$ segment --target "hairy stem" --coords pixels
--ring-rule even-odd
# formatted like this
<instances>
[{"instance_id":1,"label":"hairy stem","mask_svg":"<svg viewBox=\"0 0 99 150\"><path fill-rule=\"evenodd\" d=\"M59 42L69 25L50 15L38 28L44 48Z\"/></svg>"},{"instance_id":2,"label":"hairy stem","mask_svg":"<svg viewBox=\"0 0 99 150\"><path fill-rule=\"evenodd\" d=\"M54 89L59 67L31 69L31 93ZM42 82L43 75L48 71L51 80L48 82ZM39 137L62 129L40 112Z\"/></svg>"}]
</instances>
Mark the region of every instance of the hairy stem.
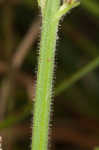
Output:
<instances>
[{"instance_id":1,"label":"hairy stem","mask_svg":"<svg viewBox=\"0 0 99 150\"><path fill-rule=\"evenodd\" d=\"M34 117L33 127L32 144L32 150L47 150L48 146L48 141L50 116L51 106L52 86L53 77L54 67L55 51L57 35L57 31L60 18L71 9L79 4L74 0L73 0L71 4L66 3L61 6L60 5L60 0L38 0L40 7L41 5L42 17L42 32L41 37L40 50L39 61L37 77L36 94L35 98Z\"/></svg>"},{"instance_id":2,"label":"hairy stem","mask_svg":"<svg viewBox=\"0 0 99 150\"><path fill-rule=\"evenodd\" d=\"M41 37L40 50L39 63L38 67L37 82L36 92L35 101L34 120L33 131L32 146L32 150L46 150L48 146L48 127L50 115L51 96L52 88L53 73L54 65L55 48L56 42L58 22L54 22L53 17L54 13L55 14L59 7L59 0L54 0L56 1L50 0L48 0L45 14L43 18L42 33Z\"/></svg>"}]
</instances>

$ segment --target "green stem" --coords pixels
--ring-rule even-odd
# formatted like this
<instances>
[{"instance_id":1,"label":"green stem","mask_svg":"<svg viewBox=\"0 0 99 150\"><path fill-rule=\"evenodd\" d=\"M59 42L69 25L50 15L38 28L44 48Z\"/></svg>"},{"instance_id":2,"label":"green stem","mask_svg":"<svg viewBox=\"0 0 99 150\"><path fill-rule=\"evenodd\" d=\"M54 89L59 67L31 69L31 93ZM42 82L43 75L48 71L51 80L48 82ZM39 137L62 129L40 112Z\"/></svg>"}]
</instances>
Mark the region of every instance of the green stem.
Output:
<instances>
[{"instance_id":1,"label":"green stem","mask_svg":"<svg viewBox=\"0 0 99 150\"><path fill-rule=\"evenodd\" d=\"M54 67L55 51L57 35L57 31L60 18L72 8L78 6L78 2L77 2L74 0L73 0L71 4L66 3L61 6L60 5L60 0L38 0L40 7L41 5L42 14L43 18L42 19L42 30L40 48L39 63L38 68L37 79L36 94L35 98L34 117L33 127L32 144L32 150L47 150L48 146L48 141L50 116L51 107L52 87L53 75Z\"/></svg>"},{"instance_id":2,"label":"green stem","mask_svg":"<svg viewBox=\"0 0 99 150\"><path fill-rule=\"evenodd\" d=\"M47 2L46 11L44 15L42 29L41 41L40 46L40 52L38 70L37 79L37 83L35 101L34 120L33 129L32 146L32 150L46 150L48 146L48 127L50 115L51 96L52 88L53 73L54 65L55 48L56 42L58 22L54 22L53 17L53 16L57 11L59 7L59 0L48 0Z\"/></svg>"}]
</instances>

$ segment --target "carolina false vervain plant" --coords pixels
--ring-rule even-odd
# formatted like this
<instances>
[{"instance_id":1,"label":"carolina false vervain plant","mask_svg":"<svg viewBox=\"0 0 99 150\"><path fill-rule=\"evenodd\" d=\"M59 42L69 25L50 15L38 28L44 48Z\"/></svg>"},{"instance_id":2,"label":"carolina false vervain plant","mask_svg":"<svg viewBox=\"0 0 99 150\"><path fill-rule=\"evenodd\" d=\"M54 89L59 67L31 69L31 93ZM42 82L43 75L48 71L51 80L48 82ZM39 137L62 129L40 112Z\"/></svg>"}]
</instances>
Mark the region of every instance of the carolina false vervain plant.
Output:
<instances>
[{"instance_id":1,"label":"carolina false vervain plant","mask_svg":"<svg viewBox=\"0 0 99 150\"><path fill-rule=\"evenodd\" d=\"M64 0L62 6L60 0L38 0L38 3L41 8L42 18L42 29L41 36L40 49L39 60L37 78L36 92L35 99L34 113L33 126L32 145L32 150L47 150L48 146L48 135L50 118L51 104L52 89L53 75L55 59L55 51L57 35L58 25L60 20L62 16L66 14L73 8L79 5L79 2L76 0Z\"/></svg>"}]
</instances>

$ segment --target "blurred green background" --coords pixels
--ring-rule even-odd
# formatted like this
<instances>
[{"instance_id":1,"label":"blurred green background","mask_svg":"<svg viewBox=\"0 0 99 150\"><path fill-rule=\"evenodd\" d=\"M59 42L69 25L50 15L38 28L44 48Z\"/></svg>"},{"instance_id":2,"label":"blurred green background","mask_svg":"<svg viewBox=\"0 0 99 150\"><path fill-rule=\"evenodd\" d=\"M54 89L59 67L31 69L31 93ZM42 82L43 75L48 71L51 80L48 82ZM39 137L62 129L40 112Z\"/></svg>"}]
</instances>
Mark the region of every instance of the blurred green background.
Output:
<instances>
[{"instance_id":1,"label":"blurred green background","mask_svg":"<svg viewBox=\"0 0 99 150\"><path fill-rule=\"evenodd\" d=\"M73 9L70 13L61 20L59 28L56 52L56 58L54 84L53 93L52 116L51 123L52 127L51 138L51 150L92 150L99 145L99 71L98 67L99 63L99 0L81 0L81 5L77 8ZM35 93L35 88L37 69L37 60L39 52L40 31L41 27L41 16L40 11L35 0L1 0L0 3L0 134L3 139L2 144L3 150L21 150L30 149L31 142L32 113L33 101Z\"/></svg>"}]
</instances>

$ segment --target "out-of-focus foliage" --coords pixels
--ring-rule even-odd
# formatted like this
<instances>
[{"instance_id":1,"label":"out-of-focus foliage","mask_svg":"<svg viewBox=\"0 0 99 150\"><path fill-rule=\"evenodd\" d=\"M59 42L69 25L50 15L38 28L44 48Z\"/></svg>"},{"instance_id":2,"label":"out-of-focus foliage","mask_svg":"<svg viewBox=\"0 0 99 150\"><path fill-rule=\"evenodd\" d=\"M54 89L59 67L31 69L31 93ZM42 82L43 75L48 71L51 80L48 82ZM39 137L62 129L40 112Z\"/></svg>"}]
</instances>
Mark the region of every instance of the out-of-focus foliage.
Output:
<instances>
[{"instance_id":1,"label":"out-of-focus foliage","mask_svg":"<svg viewBox=\"0 0 99 150\"><path fill-rule=\"evenodd\" d=\"M96 146L95 150L99 150L98 146L97 148Z\"/></svg>"},{"instance_id":2,"label":"out-of-focus foliage","mask_svg":"<svg viewBox=\"0 0 99 150\"><path fill-rule=\"evenodd\" d=\"M33 98L35 94L35 86L37 66L38 47L40 39L39 25L40 19L39 20L40 12L36 1L28 0L6 0L0 2L0 133L3 137L3 145L4 149L12 150L30 149L31 135L31 123L32 117L31 110L33 103ZM83 150L92 150L99 145L99 71L98 66L96 67L82 77L68 88L64 89L59 95L55 95L54 100L54 120L50 123L54 125L52 136L52 150ZM59 35L59 39L57 41L56 59L55 74L55 83L54 81L56 92L58 87L65 81L66 85L71 78L71 77L83 67L95 60L99 57L99 0L82 0L80 6L68 14L61 23L58 35ZM17 67L21 57L21 64ZM18 57L14 54L19 53ZM26 52L26 55L20 51ZM24 38L25 38L25 42L23 43Z\"/></svg>"}]
</instances>

